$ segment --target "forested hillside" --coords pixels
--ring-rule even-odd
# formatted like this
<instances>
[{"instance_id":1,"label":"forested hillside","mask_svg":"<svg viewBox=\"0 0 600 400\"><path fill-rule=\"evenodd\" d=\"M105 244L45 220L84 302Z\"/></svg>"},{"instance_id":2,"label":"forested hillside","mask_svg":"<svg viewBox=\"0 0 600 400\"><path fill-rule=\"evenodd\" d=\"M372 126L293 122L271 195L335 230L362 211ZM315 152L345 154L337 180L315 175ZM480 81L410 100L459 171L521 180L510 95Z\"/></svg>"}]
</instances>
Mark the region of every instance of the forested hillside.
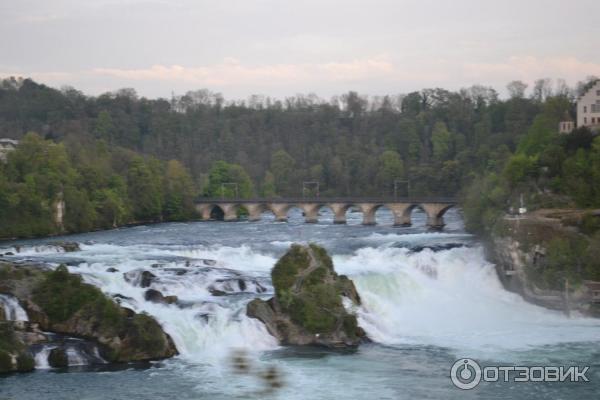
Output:
<instances>
[{"instance_id":1,"label":"forested hillside","mask_svg":"<svg viewBox=\"0 0 600 400\"><path fill-rule=\"evenodd\" d=\"M456 196L474 180L478 190L490 194L502 186L505 192L496 201L499 207L508 206L511 186L530 184L529 178L549 180L542 188L575 197L578 204L597 204L597 194L574 195L593 184L581 163L589 166L593 136L583 131L587 139L560 142L557 131L559 121L574 114L576 90L544 80L537 81L529 94L521 81L509 83L510 97L503 101L492 87L475 86L455 92L437 88L402 95L368 98L353 92L325 101L313 95L300 95L280 101L255 95L246 101L226 101L221 95L202 90L167 99L142 99L130 88L92 98L72 88L54 89L29 80L11 79L0 81L0 136L24 141L0 169L0 198L3 230L0 236L45 234L53 230L46 214L59 193L66 199L67 231L78 231L135 221L185 219L192 214L191 201L195 195L220 195L222 182L238 182L239 196L300 196L303 181L319 181L321 195L392 195L395 180L402 180L399 195L423 196L432 195ZM43 225L20 230L24 220ZM502 175L509 188L493 182ZM563 174L576 174L579 180L573 180ZM591 80L579 84L581 92Z\"/></svg>"}]
</instances>

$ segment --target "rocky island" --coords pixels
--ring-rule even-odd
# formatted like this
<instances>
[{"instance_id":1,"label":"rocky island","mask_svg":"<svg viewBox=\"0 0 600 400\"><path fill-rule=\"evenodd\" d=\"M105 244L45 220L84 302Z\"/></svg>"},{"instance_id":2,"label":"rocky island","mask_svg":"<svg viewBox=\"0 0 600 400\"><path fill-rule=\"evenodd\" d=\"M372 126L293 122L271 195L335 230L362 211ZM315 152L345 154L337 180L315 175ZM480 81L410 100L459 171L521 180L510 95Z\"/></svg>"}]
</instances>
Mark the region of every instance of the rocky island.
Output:
<instances>
[{"instance_id":1,"label":"rocky island","mask_svg":"<svg viewBox=\"0 0 600 400\"><path fill-rule=\"evenodd\" d=\"M268 331L283 345L315 345L336 348L357 347L366 337L364 330L358 326L357 317L346 309L344 302L349 307L361 305L361 300L353 283L347 276L336 274L331 258L323 248L313 244L306 246L294 244L290 249L273 267L271 274L275 295L270 300L255 299L247 305L247 315L264 323Z\"/></svg>"},{"instance_id":2,"label":"rocky island","mask_svg":"<svg viewBox=\"0 0 600 400\"><path fill-rule=\"evenodd\" d=\"M36 359L40 354L51 367L65 367L69 365L67 354L75 339L78 347L89 349L89 357L94 357L101 363L118 363L162 359L177 355L177 350L172 341L155 319L145 314L139 314L121 307L95 287L83 282L81 276L69 272L64 264L53 270L41 265L15 264L0 261L0 373L34 370L33 349L46 346L47 352L37 352Z\"/></svg>"}]
</instances>

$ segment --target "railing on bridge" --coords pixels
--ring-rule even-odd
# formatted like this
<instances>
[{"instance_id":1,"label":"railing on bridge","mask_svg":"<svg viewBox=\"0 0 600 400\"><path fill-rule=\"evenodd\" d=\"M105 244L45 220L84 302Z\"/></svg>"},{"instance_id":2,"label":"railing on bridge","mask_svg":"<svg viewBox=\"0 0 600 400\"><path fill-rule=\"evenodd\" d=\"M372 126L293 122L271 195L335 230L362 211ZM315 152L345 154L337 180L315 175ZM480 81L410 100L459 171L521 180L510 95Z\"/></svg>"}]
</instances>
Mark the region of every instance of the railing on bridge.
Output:
<instances>
[{"instance_id":1,"label":"railing on bridge","mask_svg":"<svg viewBox=\"0 0 600 400\"><path fill-rule=\"evenodd\" d=\"M458 204L458 199L450 197L313 197L309 198L305 197L285 197L279 198L275 197L273 198L251 198L247 199L233 198L196 198L196 204L207 204L232 203L237 204L260 203L283 203L288 204L311 203L350 203L354 204L367 203L385 204L390 203L416 204L425 203Z\"/></svg>"}]
</instances>

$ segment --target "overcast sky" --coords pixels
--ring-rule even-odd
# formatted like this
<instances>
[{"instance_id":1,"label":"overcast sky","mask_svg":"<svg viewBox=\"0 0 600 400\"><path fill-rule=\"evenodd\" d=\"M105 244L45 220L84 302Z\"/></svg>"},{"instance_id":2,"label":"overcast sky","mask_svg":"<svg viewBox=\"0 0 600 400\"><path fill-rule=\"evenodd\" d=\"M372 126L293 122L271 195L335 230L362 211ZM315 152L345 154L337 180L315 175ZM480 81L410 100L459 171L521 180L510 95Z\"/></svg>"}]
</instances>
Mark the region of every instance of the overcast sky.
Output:
<instances>
[{"instance_id":1,"label":"overcast sky","mask_svg":"<svg viewBox=\"0 0 600 400\"><path fill-rule=\"evenodd\" d=\"M503 93L507 81L519 79L530 83L538 77L565 78L571 85L589 75L600 75L600 0L278 0L0 0L0 76L27 76L55 87L71 85L91 95L126 87L135 88L139 94L151 97L168 96L202 88L223 93L228 98L244 98L253 93L278 97L313 92L325 98L352 90L371 95L404 93L426 87L459 88L477 83L494 86Z\"/></svg>"}]
</instances>

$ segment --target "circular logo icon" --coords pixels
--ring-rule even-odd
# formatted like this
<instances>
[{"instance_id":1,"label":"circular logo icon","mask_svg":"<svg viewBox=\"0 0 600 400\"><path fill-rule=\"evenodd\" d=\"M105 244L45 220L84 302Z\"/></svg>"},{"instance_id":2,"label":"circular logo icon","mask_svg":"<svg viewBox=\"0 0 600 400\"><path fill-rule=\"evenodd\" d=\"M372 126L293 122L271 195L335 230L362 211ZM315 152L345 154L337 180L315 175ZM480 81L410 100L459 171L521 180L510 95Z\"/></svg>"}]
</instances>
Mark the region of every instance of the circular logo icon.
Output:
<instances>
[{"instance_id":1,"label":"circular logo icon","mask_svg":"<svg viewBox=\"0 0 600 400\"><path fill-rule=\"evenodd\" d=\"M457 388L465 390L473 389L480 383L482 376L482 371L480 365L472 359L464 358L456 361L452 366L450 374L452 382Z\"/></svg>"}]
</instances>

